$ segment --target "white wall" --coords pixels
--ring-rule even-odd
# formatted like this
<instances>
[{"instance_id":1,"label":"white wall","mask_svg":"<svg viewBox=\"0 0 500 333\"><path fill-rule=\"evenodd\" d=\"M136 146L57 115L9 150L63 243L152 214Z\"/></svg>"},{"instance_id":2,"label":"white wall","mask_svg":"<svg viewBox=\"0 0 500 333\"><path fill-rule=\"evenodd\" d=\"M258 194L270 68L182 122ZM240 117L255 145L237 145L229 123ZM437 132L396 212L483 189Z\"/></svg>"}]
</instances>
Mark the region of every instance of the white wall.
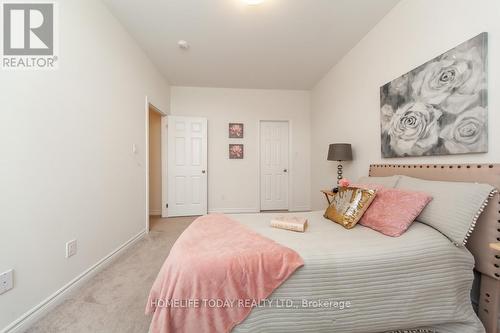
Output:
<instances>
[{"instance_id":1,"label":"white wall","mask_svg":"<svg viewBox=\"0 0 500 333\"><path fill-rule=\"evenodd\" d=\"M312 196L313 208L324 208L324 199L318 190L331 187L336 178L336 163L326 161L328 143L347 142L353 145L354 161L345 164L345 177L355 179L359 176L367 174L369 163L451 163L474 162L500 162L500 133L497 129L500 122L500 22L500 2L496 0L405 0L400 3L371 31L319 82L312 92L312 130ZM484 31L489 32L489 153L482 154L395 159L382 159L380 149L379 87L427 61Z\"/></svg>"},{"instance_id":2,"label":"white wall","mask_svg":"<svg viewBox=\"0 0 500 333\"><path fill-rule=\"evenodd\" d=\"M171 87L171 115L199 116L208 118L208 166L209 210L223 212L257 212L260 206L259 179L258 133L260 120L290 120L292 152L290 158L290 176L293 184L290 190L290 210L308 210L310 206L309 190L310 186L310 105L309 92L303 91L228 89L220 88ZM228 160L228 143L240 141L245 144L245 158L241 160ZM228 122L244 122L244 140L228 139Z\"/></svg>"},{"instance_id":3,"label":"white wall","mask_svg":"<svg viewBox=\"0 0 500 333\"><path fill-rule=\"evenodd\" d=\"M166 112L169 106L168 86L145 55L117 21L98 0L65 0L59 1L60 37L60 63L57 71L0 72L0 272L10 268L15 269L15 288L0 296L0 330L131 238L145 229L146 222L145 95L149 96L151 102ZM65 260L65 242L74 238L78 239L78 255ZM134 155L131 148L134 142L138 147L138 154Z\"/></svg>"}]
</instances>

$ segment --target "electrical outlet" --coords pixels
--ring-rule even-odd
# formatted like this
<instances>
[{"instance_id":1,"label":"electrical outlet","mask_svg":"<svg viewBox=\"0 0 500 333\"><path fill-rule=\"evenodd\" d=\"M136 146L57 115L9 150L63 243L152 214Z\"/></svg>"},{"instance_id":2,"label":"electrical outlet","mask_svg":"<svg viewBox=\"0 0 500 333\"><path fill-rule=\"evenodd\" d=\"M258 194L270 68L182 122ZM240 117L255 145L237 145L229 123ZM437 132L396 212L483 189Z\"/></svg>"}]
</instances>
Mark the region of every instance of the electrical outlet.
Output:
<instances>
[{"instance_id":1,"label":"electrical outlet","mask_svg":"<svg viewBox=\"0 0 500 333\"><path fill-rule=\"evenodd\" d=\"M66 244L66 258L76 255L77 251L77 243L76 239L74 240L68 241Z\"/></svg>"},{"instance_id":2,"label":"electrical outlet","mask_svg":"<svg viewBox=\"0 0 500 333\"><path fill-rule=\"evenodd\" d=\"M13 287L13 270L11 269L7 271L0 274L0 294L2 294L12 289Z\"/></svg>"}]
</instances>

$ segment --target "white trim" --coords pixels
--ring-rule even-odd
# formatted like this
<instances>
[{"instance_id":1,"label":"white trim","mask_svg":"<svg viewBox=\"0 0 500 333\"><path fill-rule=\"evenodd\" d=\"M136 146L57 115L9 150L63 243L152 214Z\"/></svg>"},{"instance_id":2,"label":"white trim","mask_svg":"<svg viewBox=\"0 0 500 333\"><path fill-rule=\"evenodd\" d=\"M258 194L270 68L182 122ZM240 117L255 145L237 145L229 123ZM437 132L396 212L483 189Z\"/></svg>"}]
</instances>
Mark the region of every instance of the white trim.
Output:
<instances>
[{"instance_id":1,"label":"white trim","mask_svg":"<svg viewBox=\"0 0 500 333\"><path fill-rule=\"evenodd\" d=\"M167 188L168 170L167 166L168 164L168 116L163 116L161 119L161 167L162 187L161 192L162 194L160 215L165 219L168 215L168 210L167 206L168 200L168 186Z\"/></svg>"},{"instance_id":2,"label":"white trim","mask_svg":"<svg viewBox=\"0 0 500 333\"><path fill-rule=\"evenodd\" d=\"M257 121L257 158L258 182L257 190L258 208L259 213L261 209L261 146L261 124L262 120L260 119L258 120Z\"/></svg>"},{"instance_id":3,"label":"white trim","mask_svg":"<svg viewBox=\"0 0 500 333\"><path fill-rule=\"evenodd\" d=\"M297 207L293 207L288 210L291 212L309 212L311 211L311 207L309 206L295 206Z\"/></svg>"},{"instance_id":4,"label":"white trim","mask_svg":"<svg viewBox=\"0 0 500 333\"><path fill-rule=\"evenodd\" d=\"M260 212L259 208L212 208L208 210L208 213L222 213L229 214L248 213L258 213Z\"/></svg>"},{"instance_id":5,"label":"white trim","mask_svg":"<svg viewBox=\"0 0 500 333\"><path fill-rule=\"evenodd\" d=\"M149 206L149 166L149 105L148 96L145 96L145 143L144 147L145 153L145 179L146 179L145 183L146 187L145 196L145 225L146 231L148 234L150 229Z\"/></svg>"},{"instance_id":6,"label":"white trim","mask_svg":"<svg viewBox=\"0 0 500 333\"><path fill-rule=\"evenodd\" d=\"M208 210L208 213L222 213L229 214L248 213L259 213L261 212L259 208L212 208ZM310 206L299 206L295 207L290 207L289 212L310 212L311 210Z\"/></svg>"},{"instance_id":7,"label":"white trim","mask_svg":"<svg viewBox=\"0 0 500 333\"><path fill-rule=\"evenodd\" d=\"M60 304L85 282L102 270L107 266L123 252L145 236L146 230L144 229L114 250L68 283L44 300L21 316L2 330L1 333L20 333L26 330L38 320Z\"/></svg>"},{"instance_id":8,"label":"white trim","mask_svg":"<svg viewBox=\"0 0 500 333\"><path fill-rule=\"evenodd\" d=\"M162 211L160 210L149 210L149 215L152 216L150 215L156 216L160 216L162 213Z\"/></svg>"},{"instance_id":9,"label":"white trim","mask_svg":"<svg viewBox=\"0 0 500 333\"><path fill-rule=\"evenodd\" d=\"M292 120L287 120L288 124L288 150L289 148L288 155L288 210L293 212L294 208L292 203L294 200L294 164L293 166L294 156L292 148L293 146L293 124Z\"/></svg>"}]
</instances>

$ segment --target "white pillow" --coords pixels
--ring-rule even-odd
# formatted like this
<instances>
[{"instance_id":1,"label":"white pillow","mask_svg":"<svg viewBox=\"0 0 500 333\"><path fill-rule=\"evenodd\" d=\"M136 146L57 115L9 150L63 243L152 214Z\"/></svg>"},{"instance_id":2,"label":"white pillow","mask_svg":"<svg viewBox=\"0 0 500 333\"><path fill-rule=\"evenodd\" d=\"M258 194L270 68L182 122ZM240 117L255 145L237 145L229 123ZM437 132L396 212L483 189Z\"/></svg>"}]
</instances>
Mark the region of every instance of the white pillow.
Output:
<instances>
[{"instance_id":1,"label":"white pillow","mask_svg":"<svg viewBox=\"0 0 500 333\"><path fill-rule=\"evenodd\" d=\"M419 179L406 176L401 176L396 186L398 188L424 192L432 196L433 199L420 214L417 218L417 221L424 223L434 228L442 233L446 236L457 246L465 246L469 237L473 230L477 220L487 204L489 199L496 191L494 187L488 184L457 182L433 181Z\"/></svg>"},{"instance_id":2,"label":"white pillow","mask_svg":"<svg viewBox=\"0 0 500 333\"><path fill-rule=\"evenodd\" d=\"M388 188L395 188L401 176L397 175L393 175L395 176L379 177L361 177L357 182L357 184L378 184Z\"/></svg>"}]
</instances>

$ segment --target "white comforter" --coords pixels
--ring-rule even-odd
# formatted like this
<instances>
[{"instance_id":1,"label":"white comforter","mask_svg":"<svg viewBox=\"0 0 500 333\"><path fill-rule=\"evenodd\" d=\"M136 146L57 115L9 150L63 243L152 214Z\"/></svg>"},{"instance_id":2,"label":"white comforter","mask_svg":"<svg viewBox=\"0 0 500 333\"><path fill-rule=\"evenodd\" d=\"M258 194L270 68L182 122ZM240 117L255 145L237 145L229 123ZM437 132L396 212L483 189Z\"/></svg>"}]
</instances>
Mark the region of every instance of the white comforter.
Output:
<instances>
[{"instance_id":1,"label":"white comforter","mask_svg":"<svg viewBox=\"0 0 500 333\"><path fill-rule=\"evenodd\" d=\"M473 276L473 256L464 248L457 248L444 236L435 230L421 223L414 223L406 233L397 238L390 238L361 225L349 230L322 218L322 212L296 213L309 219L309 227L305 233L297 233L268 227L271 217L278 214L246 214L230 215L233 219L276 241L297 251L305 261L305 266L301 268L276 290L264 305L253 309L249 317L234 329L234 333L330 332L335 333L373 333L404 329L433 329L437 332L462 333L484 333L484 328L473 311L470 300L470 292Z\"/></svg>"}]
</instances>

